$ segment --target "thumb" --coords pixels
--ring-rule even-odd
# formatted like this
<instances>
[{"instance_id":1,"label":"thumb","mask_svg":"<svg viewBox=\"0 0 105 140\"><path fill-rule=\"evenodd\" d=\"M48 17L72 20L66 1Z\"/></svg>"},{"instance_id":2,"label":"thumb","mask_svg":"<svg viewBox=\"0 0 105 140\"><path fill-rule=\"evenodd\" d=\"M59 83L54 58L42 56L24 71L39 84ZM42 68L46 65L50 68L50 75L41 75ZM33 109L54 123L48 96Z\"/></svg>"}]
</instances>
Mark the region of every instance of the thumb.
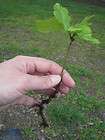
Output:
<instances>
[{"instance_id":1,"label":"thumb","mask_svg":"<svg viewBox=\"0 0 105 140\"><path fill-rule=\"evenodd\" d=\"M27 78L28 84L25 85L27 86L26 89L29 90L40 90L49 89L55 87L58 83L59 85L60 80L61 82L61 77L58 75L52 75L42 76L38 76L28 75Z\"/></svg>"}]
</instances>

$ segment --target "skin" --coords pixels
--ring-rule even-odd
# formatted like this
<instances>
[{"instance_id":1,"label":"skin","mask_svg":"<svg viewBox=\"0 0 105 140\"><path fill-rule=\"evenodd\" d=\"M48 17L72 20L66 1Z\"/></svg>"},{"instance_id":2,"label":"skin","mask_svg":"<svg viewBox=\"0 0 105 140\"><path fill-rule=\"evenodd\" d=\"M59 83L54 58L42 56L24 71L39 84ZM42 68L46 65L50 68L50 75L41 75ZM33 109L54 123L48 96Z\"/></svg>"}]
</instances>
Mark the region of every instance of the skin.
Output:
<instances>
[{"instance_id":1,"label":"skin","mask_svg":"<svg viewBox=\"0 0 105 140\"><path fill-rule=\"evenodd\" d=\"M9 60L2 63L0 63L0 106L2 106L10 104L19 104L23 105L30 106L34 104L37 104L41 101L36 100L33 98L26 95L27 91L34 90L46 91L50 94L52 94L54 90L54 88L61 80L61 76L60 76L62 69L62 67L53 61L42 58L35 57L21 56L17 56L14 58ZM60 86L60 91L61 95L64 95L68 93L70 89L74 87L75 86L75 82L74 81L66 70L65 70L63 74L63 78L62 82Z\"/></svg>"}]
</instances>

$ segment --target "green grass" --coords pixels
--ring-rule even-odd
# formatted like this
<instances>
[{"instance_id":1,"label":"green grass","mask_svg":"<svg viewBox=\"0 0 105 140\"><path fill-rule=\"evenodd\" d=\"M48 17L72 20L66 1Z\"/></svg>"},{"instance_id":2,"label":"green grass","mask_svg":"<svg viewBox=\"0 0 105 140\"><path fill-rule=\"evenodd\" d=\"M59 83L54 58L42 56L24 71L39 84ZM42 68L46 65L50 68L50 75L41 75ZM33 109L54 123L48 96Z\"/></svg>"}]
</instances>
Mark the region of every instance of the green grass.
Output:
<instances>
[{"instance_id":1,"label":"green grass","mask_svg":"<svg viewBox=\"0 0 105 140\"><path fill-rule=\"evenodd\" d=\"M64 135L65 140L75 140L79 138L81 140L104 140L105 128L105 118L103 117L103 113L105 110L104 98L105 86L105 9L102 7L91 5L84 3L78 3L75 1L65 0L63 5L67 6L75 21L80 20L87 15L95 15L95 18L93 20L93 30L96 37L100 39L101 43L99 46L93 46L89 44L85 43L79 44L74 44L70 51L70 54L66 68L69 71L76 82L76 88L71 92L64 98L58 99L51 103L47 110L49 120L51 121L51 128L45 130L47 134L50 138L55 137L59 137L59 135ZM61 0L17 0L19 1L13 0L0 0L0 61L8 59L20 54L22 55L37 56L48 58L53 60L63 65L64 52L68 43L67 35L62 32L50 33L44 34L36 32L35 23L37 19L47 18L52 16L52 7L55 2L59 2ZM31 135L31 128L24 129L27 136Z\"/></svg>"},{"instance_id":2,"label":"green grass","mask_svg":"<svg viewBox=\"0 0 105 140\"><path fill-rule=\"evenodd\" d=\"M28 139L27 138L36 140L36 136L35 133L34 133L32 128L24 128L22 132L24 137L24 139Z\"/></svg>"}]
</instances>

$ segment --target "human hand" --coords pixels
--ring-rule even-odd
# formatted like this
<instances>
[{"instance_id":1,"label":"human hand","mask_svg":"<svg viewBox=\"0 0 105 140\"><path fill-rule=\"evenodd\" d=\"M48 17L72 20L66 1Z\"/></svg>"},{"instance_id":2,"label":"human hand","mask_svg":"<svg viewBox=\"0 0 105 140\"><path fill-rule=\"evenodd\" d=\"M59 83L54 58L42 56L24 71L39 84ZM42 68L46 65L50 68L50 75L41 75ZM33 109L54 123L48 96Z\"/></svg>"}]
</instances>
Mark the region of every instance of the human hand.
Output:
<instances>
[{"instance_id":1,"label":"human hand","mask_svg":"<svg viewBox=\"0 0 105 140\"><path fill-rule=\"evenodd\" d=\"M25 94L27 91L32 90L48 90L53 91L54 87L61 81L61 76L60 76L62 69L62 67L56 63L50 60L45 59L36 57L21 56L17 56L14 58L9 60L2 63L0 63L0 106L1 106L13 103L16 104L28 105L30 106L36 103L37 105L38 101L37 101L33 98L26 95ZM68 93L69 90L74 87L75 83L74 81L68 73L67 71L64 71L63 76L62 82L60 86L60 90L61 94L65 94Z\"/></svg>"}]
</instances>

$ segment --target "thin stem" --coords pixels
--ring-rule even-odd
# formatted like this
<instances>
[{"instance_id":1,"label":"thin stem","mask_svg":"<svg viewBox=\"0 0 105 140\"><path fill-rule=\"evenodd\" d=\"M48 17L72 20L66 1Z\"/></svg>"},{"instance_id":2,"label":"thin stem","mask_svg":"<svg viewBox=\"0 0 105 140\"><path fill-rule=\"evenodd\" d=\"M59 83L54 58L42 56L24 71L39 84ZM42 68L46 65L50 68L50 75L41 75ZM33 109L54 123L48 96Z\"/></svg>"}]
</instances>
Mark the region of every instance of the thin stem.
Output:
<instances>
[{"instance_id":1,"label":"thin stem","mask_svg":"<svg viewBox=\"0 0 105 140\"><path fill-rule=\"evenodd\" d=\"M61 82L62 82L64 69L67 63L67 61L69 54L70 49L72 44L75 39L74 40L75 34L71 35L69 32L70 41L69 45L65 54L64 59L64 64L62 68L61 75L60 73L61 77L61 80L59 84L55 87L55 91L54 91L53 95L50 95L49 98L42 100L39 106L38 105L39 109L39 113L38 113L40 116L42 120L42 124L41 124L44 128L49 126L48 125L48 124L45 116L43 110L44 112L44 105L46 105L50 103L54 97L55 99L57 94L58 94Z\"/></svg>"},{"instance_id":2,"label":"thin stem","mask_svg":"<svg viewBox=\"0 0 105 140\"><path fill-rule=\"evenodd\" d=\"M70 40L69 45L65 54L64 58L64 62L63 67L65 67L67 63L67 59L68 59L71 46L74 40L74 35L71 36L70 32L69 34Z\"/></svg>"}]
</instances>

